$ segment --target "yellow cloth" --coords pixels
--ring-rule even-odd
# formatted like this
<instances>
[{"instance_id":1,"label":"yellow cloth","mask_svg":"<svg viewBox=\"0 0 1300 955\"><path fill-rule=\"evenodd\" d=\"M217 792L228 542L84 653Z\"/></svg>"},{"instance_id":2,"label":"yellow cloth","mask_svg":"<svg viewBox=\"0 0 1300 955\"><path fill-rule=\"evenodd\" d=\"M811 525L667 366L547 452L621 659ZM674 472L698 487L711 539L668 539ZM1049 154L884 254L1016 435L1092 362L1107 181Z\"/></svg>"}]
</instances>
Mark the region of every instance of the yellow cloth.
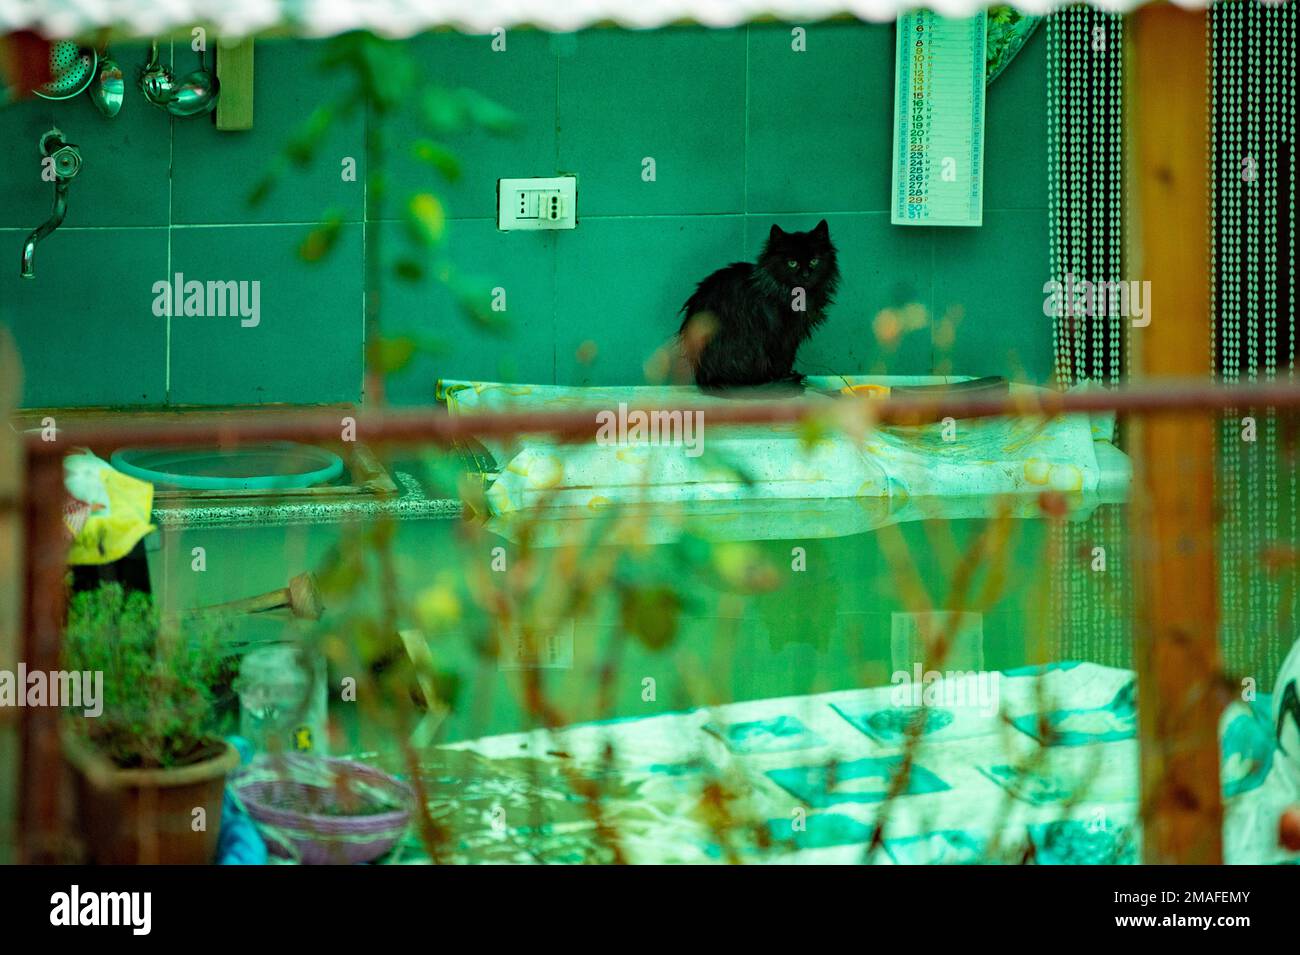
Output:
<instances>
[{"instance_id":1,"label":"yellow cloth","mask_svg":"<svg viewBox=\"0 0 1300 955\"><path fill-rule=\"evenodd\" d=\"M71 498L65 513L65 523L72 538L67 563L75 565L96 565L109 563L125 557L143 537L155 528L149 521L152 506L153 484L120 473L87 450L66 456L64 463L65 486Z\"/></svg>"}]
</instances>

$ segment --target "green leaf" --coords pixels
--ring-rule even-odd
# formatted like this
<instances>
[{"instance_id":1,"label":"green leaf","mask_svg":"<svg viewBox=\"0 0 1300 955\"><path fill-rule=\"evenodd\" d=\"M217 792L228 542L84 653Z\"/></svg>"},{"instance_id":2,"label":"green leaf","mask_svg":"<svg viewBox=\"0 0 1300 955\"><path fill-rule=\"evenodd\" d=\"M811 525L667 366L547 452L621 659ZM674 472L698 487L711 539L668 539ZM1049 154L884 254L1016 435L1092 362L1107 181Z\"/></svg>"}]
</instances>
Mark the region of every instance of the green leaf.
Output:
<instances>
[{"instance_id":1,"label":"green leaf","mask_svg":"<svg viewBox=\"0 0 1300 955\"><path fill-rule=\"evenodd\" d=\"M459 161L453 152L445 146L427 138L416 139L412 144L412 151L416 158L437 170L447 181L452 182L458 181L461 175L461 169Z\"/></svg>"},{"instance_id":2,"label":"green leaf","mask_svg":"<svg viewBox=\"0 0 1300 955\"><path fill-rule=\"evenodd\" d=\"M318 262L327 255L337 242L342 230L342 216L336 213L332 213L305 237L298 250L299 257L305 262Z\"/></svg>"},{"instance_id":3,"label":"green leaf","mask_svg":"<svg viewBox=\"0 0 1300 955\"><path fill-rule=\"evenodd\" d=\"M818 416L811 416L804 419L797 425L796 430L805 449L810 449L827 440L832 433L825 420Z\"/></svg>"},{"instance_id":4,"label":"green leaf","mask_svg":"<svg viewBox=\"0 0 1300 955\"><path fill-rule=\"evenodd\" d=\"M493 133L502 134L515 132L519 125L519 120L515 113L495 101L472 89L463 88L457 91L462 107L472 123Z\"/></svg>"},{"instance_id":5,"label":"green leaf","mask_svg":"<svg viewBox=\"0 0 1300 955\"><path fill-rule=\"evenodd\" d=\"M464 280L448 269L443 276L443 280L453 294L462 313L471 323L493 334L504 335L509 333L511 326L505 312L496 311L491 308L492 292L484 283Z\"/></svg>"},{"instance_id":6,"label":"green leaf","mask_svg":"<svg viewBox=\"0 0 1300 955\"><path fill-rule=\"evenodd\" d=\"M377 342L372 354L374 365L380 373L387 374L401 370L409 364L416 352L416 343L412 338L403 336L382 339Z\"/></svg>"},{"instance_id":7,"label":"green leaf","mask_svg":"<svg viewBox=\"0 0 1300 955\"><path fill-rule=\"evenodd\" d=\"M413 238L424 245L435 245L441 242L445 228L445 211L440 201L432 193L416 193L409 198L406 209L406 215L408 228Z\"/></svg>"},{"instance_id":8,"label":"green leaf","mask_svg":"<svg viewBox=\"0 0 1300 955\"><path fill-rule=\"evenodd\" d=\"M379 171L368 171L367 180L367 200L372 207L376 204L387 198L390 189L391 177Z\"/></svg>"},{"instance_id":9,"label":"green leaf","mask_svg":"<svg viewBox=\"0 0 1300 955\"><path fill-rule=\"evenodd\" d=\"M423 278L425 273L424 266L417 260L407 257L403 257L394 263L393 270L396 277L403 281L410 282L418 282Z\"/></svg>"},{"instance_id":10,"label":"green leaf","mask_svg":"<svg viewBox=\"0 0 1300 955\"><path fill-rule=\"evenodd\" d=\"M444 87L433 86L426 89L420 100L421 111L425 122L436 132L443 134L451 134L460 132L466 124L466 114L464 105L459 97Z\"/></svg>"},{"instance_id":11,"label":"green leaf","mask_svg":"<svg viewBox=\"0 0 1300 955\"><path fill-rule=\"evenodd\" d=\"M648 649L658 651L670 645L677 633L681 602L676 592L667 585L646 588L634 587L625 588L621 594L620 618L624 629Z\"/></svg>"},{"instance_id":12,"label":"green leaf","mask_svg":"<svg viewBox=\"0 0 1300 955\"><path fill-rule=\"evenodd\" d=\"M253 207L258 207L268 198L280 178L278 170L272 170L265 174L255 185L247 197L246 202Z\"/></svg>"},{"instance_id":13,"label":"green leaf","mask_svg":"<svg viewBox=\"0 0 1300 955\"><path fill-rule=\"evenodd\" d=\"M306 122L299 127L286 145L284 152L289 161L299 166L305 166L310 163L323 140L335 122L335 108L333 104L322 104L312 112Z\"/></svg>"},{"instance_id":14,"label":"green leaf","mask_svg":"<svg viewBox=\"0 0 1300 955\"><path fill-rule=\"evenodd\" d=\"M407 49L398 42L371 36L361 46L360 69L364 85L379 113L387 113L399 107L408 100L414 80L415 71L413 62Z\"/></svg>"}]
</instances>

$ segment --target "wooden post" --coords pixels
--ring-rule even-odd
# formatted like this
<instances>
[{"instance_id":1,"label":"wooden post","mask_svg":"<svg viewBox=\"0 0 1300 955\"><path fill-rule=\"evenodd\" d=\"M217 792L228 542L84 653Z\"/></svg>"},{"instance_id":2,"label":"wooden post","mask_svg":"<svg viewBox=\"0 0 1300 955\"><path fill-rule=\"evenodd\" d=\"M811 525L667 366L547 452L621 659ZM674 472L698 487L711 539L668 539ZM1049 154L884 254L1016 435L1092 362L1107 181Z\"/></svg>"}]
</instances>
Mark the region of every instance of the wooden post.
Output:
<instances>
[{"instance_id":1,"label":"wooden post","mask_svg":"<svg viewBox=\"0 0 1300 955\"><path fill-rule=\"evenodd\" d=\"M215 119L217 129L223 131L249 130L253 127L254 107L254 41L251 37L237 40L218 39L216 61L217 78L220 86Z\"/></svg>"},{"instance_id":2,"label":"wooden post","mask_svg":"<svg viewBox=\"0 0 1300 955\"><path fill-rule=\"evenodd\" d=\"M22 548L23 452L18 436L9 426L10 414L20 401L21 385L17 354L7 330L0 326L0 670L15 672L20 656L20 609L23 605ZM20 760L20 709L0 706L0 866L16 862L18 835Z\"/></svg>"},{"instance_id":3,"label":"wooden post","mask_svg":"<svg viewBox=\"0 0 1300 955\"><path fill-rule=\"evenodd\" d=\"M66 621L67 542L64 533L63 513L66 500L62 453L28 454L24 497L26 554L26 598L23 610L23 659L29 671L55 672L61 665L62 632ZM31 707L23 709L21 800L21 858L23 862L46 864L68 860L67 820L71 786L60 743L61 710L53 707Z\"/></svg>"},{"instance_id":4,"label":"wooden post","mask_svg":"<svg viewBox=\"0 0 1300 955\"><path fill-rule=\"evenodd\" d=\"M1144 855L1146 863L1222 863L1222 811L1219 776L1218 725L1222 703L1218 639L1218 599L1213 488L1215 417L1209 414L1176 416L1165 413L1134 418L1135 481L1131 533L1137 579L1136 648ZM1132 14L1126 58L1126 134L1131 144L1132 241L1126 278L1150 282L1149 327L1131 329L1135 378L1208 377L1210 371L1208 211L1206 13L1153 4Z\"/></svg>"}]
</instances>

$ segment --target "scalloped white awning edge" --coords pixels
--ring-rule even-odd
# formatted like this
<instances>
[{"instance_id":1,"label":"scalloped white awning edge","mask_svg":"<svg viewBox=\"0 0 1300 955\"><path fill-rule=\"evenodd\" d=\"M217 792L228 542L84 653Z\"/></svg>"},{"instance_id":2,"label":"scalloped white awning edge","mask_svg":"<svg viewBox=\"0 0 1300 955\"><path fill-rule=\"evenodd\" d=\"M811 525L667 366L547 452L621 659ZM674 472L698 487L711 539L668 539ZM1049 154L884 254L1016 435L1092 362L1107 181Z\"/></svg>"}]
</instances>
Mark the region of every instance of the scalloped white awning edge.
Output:
<instances>
[{"instance_id":1,"label":"scalloped white awning edge","mask_svg":"<svg viewBox=\"0 0 1300 955\"><path fill-rule=\"evenodd\" d=\"M685 21L719 27L768 18L804 23L844 14L871 21L887 21L919 5L905 0L0 0L0 34L29 29L51 38L73 37L108 28L115 36L155 37L201 25L222 35L231 37L277 32L320 37L362 28L390 36L406 36L432 29L448 27L472 34L487 34L497 29L526 25L553 31L569 31L600 23L612 23L631 28L649 28ZM998 4L974 0L935 0L923 6L950 17L968 15ZM1012 6L1025 13L1040 14L1067 5L1059 0L1020 0ZM1143 0L1094 0L1093 7L1123 13L1142 4ZM1204 0L1173 0L1179 7L1204 8Z\"/></svg>"}]
</instances>

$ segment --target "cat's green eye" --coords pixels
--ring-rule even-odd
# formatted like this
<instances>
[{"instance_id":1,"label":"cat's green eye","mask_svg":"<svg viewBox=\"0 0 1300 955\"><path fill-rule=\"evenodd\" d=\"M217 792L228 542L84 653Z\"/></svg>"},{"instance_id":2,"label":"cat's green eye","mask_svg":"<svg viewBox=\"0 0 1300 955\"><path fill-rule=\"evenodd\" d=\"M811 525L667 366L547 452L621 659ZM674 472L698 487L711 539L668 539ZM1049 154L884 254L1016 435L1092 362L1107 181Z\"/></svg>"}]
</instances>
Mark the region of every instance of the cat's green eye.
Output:
<instances>
[{"instance_id":1,"label":"cat's green eye","mask_svg":"<svg viewBox=\"0 0 1300 955\"><path fill-rule=\"evenodd\" d=\"M816 268L819 263L819 259L813 257L809 263L810 268Z\"/></svg>"},{"instance_id":2,"label":"cat's green eye","mask_svg":"<svg viewBox=\"0 0 1300 955\"><path fill-rule=\"evenodd\" d=\"M796 260L788 260L787 264L790 269L795 269L799 266Z\"/></svg>"}]
</instances>

